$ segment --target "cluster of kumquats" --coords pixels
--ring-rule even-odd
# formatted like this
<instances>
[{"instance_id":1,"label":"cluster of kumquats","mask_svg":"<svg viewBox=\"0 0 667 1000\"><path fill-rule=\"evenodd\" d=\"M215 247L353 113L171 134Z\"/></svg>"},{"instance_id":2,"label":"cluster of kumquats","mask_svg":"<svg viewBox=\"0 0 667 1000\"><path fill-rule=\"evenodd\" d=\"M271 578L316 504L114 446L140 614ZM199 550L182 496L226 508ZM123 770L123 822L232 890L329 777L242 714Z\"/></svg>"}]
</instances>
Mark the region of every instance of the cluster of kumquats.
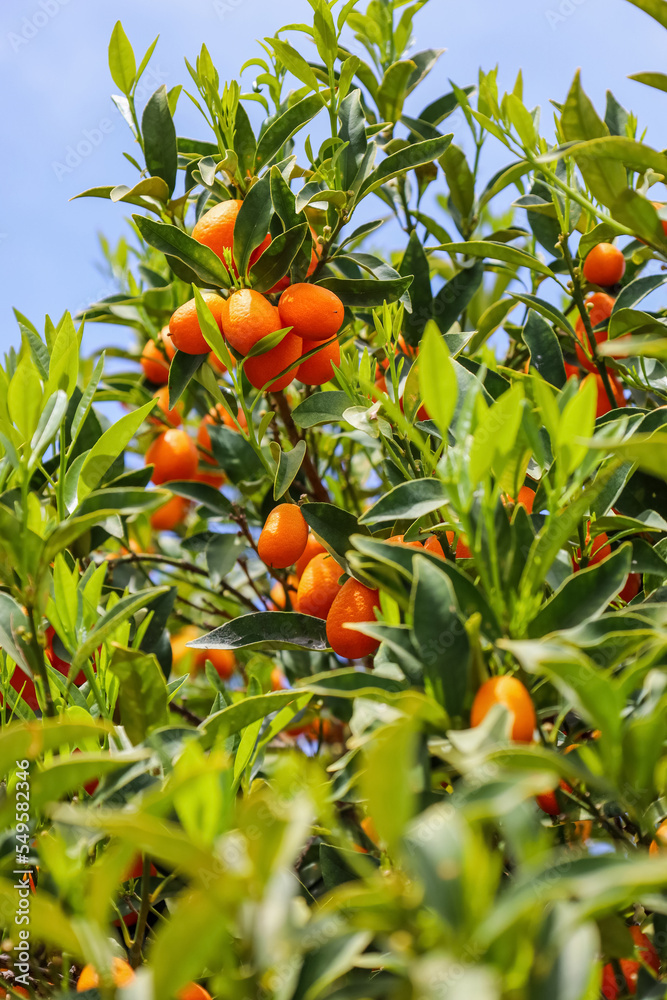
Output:
<instances>
[{"instance_id":1,"label":"cluster of kumquats","mask_svg":"<svg viewBox=\"0 0 667 1000\"><path fill-rule=\"evenodd\" d=\"M609 293L614 291L625 275L626 261L623 252L613 244L604 242L594 246L587 255L582 268L583 277L588 284L605 290L594 291L586 298L585 303L595 343L599 345L608 339L607 325L616 301L615 295ZM565 361L566 377L581 379L583 370L585 378L591 378L596 382L597 400L596 416L601 417L613 408L602 377L593 359L590 340L583 319L579 315L575 327L577 342L575 346L578 365ZM624 407L627 403L622 384L613 372L606 371L616 407ZM667 221L663 221L663 229L667 234ZM662 209L662 204L654 203L655 209Z\"/></svg>"},{"instance_id":2,"label":"cluster of kumquats","mask_svg":"<svg viewBox=\"0 0 667 1000\"><path fill-rule=\"evenodd\" d=\"M234 227L242 202L229 199L211 208L197 221L191 236L214 251L229 271L235 290L226 298L213 292L203 292L204 300L216 322L234 361L242 361L245 375L252 387L275 393L286 388L295 378L306 386L319 386L330 380L340 360L340 345L337 337L344 320L344 305L333 292L309 282L290 284L288 277L282 279L265 295L250 288L239 287L237 270L233 258ZM237 430L247 427L245 414L241 408L235 420L221 404L203 420L195 442L182 427L182 407L169 408L168 371L177 350L189 355L208 355L208 361L219 375L228 370L211 350L201 330L194 297L177 308L156 340L147 341L140 359L145 378L154 386L162 421L170 426L159 434L146 451L146 464L154 464L152 479L156 486L171 480L200 481L218 488L225 481L221 470L214 468L208 425L220 421ZM154 515L153 527L166 531L181 522L187 512L187 501L176 497ZM283 330L282 340L262 353L252 353L260 341ZM251 257L251 266L270 244L271 240L269 234ZM309 275L315 271L319 256L314 249Z\"/></svg>"}]
</instances>

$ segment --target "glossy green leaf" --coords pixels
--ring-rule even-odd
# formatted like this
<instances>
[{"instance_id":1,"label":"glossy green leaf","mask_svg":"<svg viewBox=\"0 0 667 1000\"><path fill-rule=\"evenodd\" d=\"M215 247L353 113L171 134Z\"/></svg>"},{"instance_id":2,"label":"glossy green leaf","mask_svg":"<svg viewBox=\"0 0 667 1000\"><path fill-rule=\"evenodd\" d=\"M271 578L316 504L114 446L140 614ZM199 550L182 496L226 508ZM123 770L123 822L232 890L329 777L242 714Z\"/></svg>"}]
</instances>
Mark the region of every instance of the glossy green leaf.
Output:
<instances>
[{"instance_id":1,"label":"glossy green leaf","mask_svg":"<svg viewBox=\"0 0 667 1000\"><path fill-rule=\"evenodd\" d=\"M324 620L297 613L272 611L249 614L235 619L189 643L188 646L197 649L261 649L265 651L304 649L312 651L323 650L327 648Z\"/></svg>"},{"instance_id":2,"label":"glossy green leaf","mask_svg":"<svg viewBox=\"0 0 667 1000\"><path fill-rule=\"evenodd\" d=\"M444 438L447 433L456 408L458 392L458 384L446 343L433 326L428 326L425 331L420 352L419 375L419 384L423 401L430 417L435 422Z\"/></svg>"},{"instance_id":3,"label":"glossy green leaf","mask_svg":"<svg viewBox=\"0 0 667 1000\"><path fill-rule=\"evenodd\" d=\"M117 21L112 32L108 53L110 70L113 81L126 96L130 93L136 76L136 62L132 47L127 37L120 21Z\"/></svg>"},{"instance_id":4,"label":"glossy green leaf","mask_svg":"<svg viewBox=\"0 0 667 1000\"><path fill-rule=\"evenodd\" d=\"M218 288L229 287L230 281L227 270L220 258L208 247L201 244L175 226L142 217L134 214L133 219L144 240L159 251L184 263L206 284Z\"/></svg>"},{"instance_id":5,"label":"glossy green leaf","mask_svg":"<svg viewBox=\"0 0 667 1000\"><path fill-rule=\"evenodd\" d=\"M97 487L118 456L123 452L145 419L155 406L155 399L138 409L122 416L108 429L94 445L82 466L77 493L80 503L92 490Z\"/></svg>"},{"instance_id":6,"label":"glossy green leaf","mask_svg":"<svg viewBox=\"0 0 667 1000\"><path fill-rule=\"evenodd\" d=\"M563 356L559 340L552 328L538 312L530 309L523 330L523 338L530 351L530 365L536 369L542 377L557 388L562 388L566 380Z\"/></svg>"},{"instance_id":7,"label":"glossy green leaf","mask_svg":"<svg viewBox=\"0 0 667 1000\"><path fill-rule=\"evenodd\" d=\"M391 522L401 519L416 519L437 510L447 502L447 494L443 485L436 479L419 479L400 484L392 489L362 514L358 523L367 525Z\"/></svg>"},{"instance_id":8,"label":"glossy green leaf","mask_svg":"<svg viewBox=\"0 0 667 1000\"><path fill-rule=\"evenodd\" d=\"M507 245L490 241L481 240L461 243L444 244L433 249L452 253L460 253L467 256L500 261L516 267L527 267L536 272L550 277L554 276L552 271L544 264L535 257L523 251Z\"/></svg>"},{"instance_id":9,"label":"glossy green leaf","mask_svg":"<svg viewBox=\"0 0 667 1000\"><path fill-rule=\"evenodd\" d=\"M161 178L167 186L169 196L174 190L177 173L177 157L176 134L167 96L166 86L162 85L150 97L144 109L142 117L142 132L147 169L151 176Z\"/></svg>"}]
</instances>

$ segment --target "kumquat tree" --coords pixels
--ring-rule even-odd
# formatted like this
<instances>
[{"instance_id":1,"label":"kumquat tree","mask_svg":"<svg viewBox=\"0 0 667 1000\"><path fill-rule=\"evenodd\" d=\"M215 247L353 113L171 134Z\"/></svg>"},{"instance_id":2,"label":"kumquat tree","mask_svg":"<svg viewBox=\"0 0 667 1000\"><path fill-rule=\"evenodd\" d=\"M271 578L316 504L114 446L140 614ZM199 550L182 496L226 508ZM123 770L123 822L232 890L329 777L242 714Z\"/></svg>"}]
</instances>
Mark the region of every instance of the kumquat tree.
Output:
<instances>
[{"instance_id":1,"label":"kumquat tree","mask_svg":"<svg viewBox=\"0 0 667 1000\"><path fill-rule=\"evenodd\" d=\"M83 191L129 212L127 238L104 250L118 290L77 315L40 323L17 311L19 331L0 371L0 755L2 788L0 993L8 997L150 1000L613 1000L667 997L667 156L643 142L641 124L609 93L605 110L594 107L578 74L546 123L524 105L521 73L511 93L500 94L494 70L422 107L419 84L439 66L440 49L417 50L412 21L427 0L303 0L304 19L263 40L237 80L223 84L204 45L182 86L160 86L141 108L134 99L156 43L139 62L119 21L108 46L114 99L132 133L120 184ZM127 348L86 349L90 324L125 326ZM178 136L173 119L188 100L202 113L200 138ZM637 16L667 30L667 0L631 0ZM507 162L489 179L479 167L487 146ZM667 75L639 72L637 82L667 92Z\"/></svg>"}]
</instances>

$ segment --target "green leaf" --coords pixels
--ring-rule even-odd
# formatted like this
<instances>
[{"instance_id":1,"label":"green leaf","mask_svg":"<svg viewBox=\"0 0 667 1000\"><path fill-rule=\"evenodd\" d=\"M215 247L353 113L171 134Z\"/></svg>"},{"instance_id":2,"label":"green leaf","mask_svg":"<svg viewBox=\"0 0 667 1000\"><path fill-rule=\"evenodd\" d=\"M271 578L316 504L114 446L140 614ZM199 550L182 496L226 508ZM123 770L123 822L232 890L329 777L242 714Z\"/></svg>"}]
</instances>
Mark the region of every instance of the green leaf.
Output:
<instances>
[{"instance_id":1,"label":"green leaf","mask_svg":"<svg viewBox=\"0 0 667 1000\"><path fill-rule=\"evenodd\" d=\"M401 299L412 283L412 275L403 278L389 279L348 278L330 277L319 280L317 284L332 291L340 298L344 305L353 308L372 308L382 306L385 302L390 303Z\"/></svg>"},{"instance_id":2,"label":"green leaf","mask_svg":"<svg viewBox=\"0 0 667 1000\"><path fill-rule=\"evenodd\" d=\"M120 21L117 21L112 32L108 52L110 73L114 82L124 95L129 95L136 76L136 62L132 47L127 37Z\"/></svg>"},{"instance_id":3,"label":"green leaf","mask_svg":"<svg viewBox=\"0 0 667 1000\"><path fill-rule=\"evenodd\" d=\"M624 544L603 562L577 572L570 576L543 607L530 624L527 633L530 638L538 638L549 633L574 627L601 614L622 589L631 570L632 545Z\"/></svg>"},{"instance_id":4,"label":"green leaf","mask_svg":"<svg viewBox=\"0 0 667 1000\"><path fill-rule=\"evenodd\" d=\"M438 159L442 156L453 138L453 133L438 138L412 144L401 150L386 157L371 173L362 185L359 196L359 200L383 185L389 180L406 171Z\"/></svg>"},{"instance_id":5,"label":"green leaf","mask_svg":"<svg viewBox=\"0 0 667 1000\"><path fill-rule=\"evenodd\" d=\"M207 285L214 287L229 287L230 283L229 275L226 268L218 256L208 247L201 244L175 226L133 214L133 219L143 239L150 245L164 254L174 257L186 265Z\"/></svg>"},{"instance_id":6,"label":"green leaf","mask_svg":"<svg viewBox=\"0 0 667 1000\"><path fill-rule=\"evenodd\" d=\"M407 343L412 346L417 346L428 321L433 317L433 298L431 286L429 263L422 244L417 232L413 230L398 272L403 276L412 275L413 280L410 286L410 295L412 307L412 312L406 312L404 316L403 332Z\"/></svg>"},{"instance_id":7,"label":"green leaf","mask_svg":"<svg viewBox=\"0 0 667 1000\"><path fill-rule=\"evenodd\" d=\"M246 438L236 431L224 425L213 424L209 428L212 451L219 466L226 474L232 483L237 484L257 479L262 474L263 468L259 458Z\"/></svg>"},{"instance_id":8,"label":"green leaf","mask_svg":"<svg viewBox=\"0 0 667 1000\"><path fill-rule=\"evenodd\" d=\"M667 465L664 461L667 447L667 433L656 432L650 435L644 434L635 434L627 442L620 444L614 444L592 441L587 442L589 447L599 448L609 452L624 460L636 463L641 470L667 482Z\"/></svg>"},{"instance_id":9,"label":"green leaf","mask_svg":"<svg viewBox=\"0 0 667 1000\"><path fill-rule=\"evenodd\" d=\"M338 162L342 172L341 183L344 190L349 190L357 176L360 166L363 161L368 145L365 126L365 117L361 100L361 91L357 88L349 93L339 105L338 114L340 121L339 136L347 145L343 150Z\"/></svg>"},{"instance_id":10,"label":"green leaf","mask_svg":"<svg viewBox=\"0 0 667 1000\"><path fill-rule=\"evenodd\" d=\"M234 241L233 256L239 275L245 277L247 273L251 255L265 239L269 229L272 211L270 176L268 174L251 187L243 202L234 226Z\"/></svg>"},{"instance_id":11,"label":"green leaf","mask_svg":"<svg viewBox=\"0 0 667 1000\"><path fill-rule=\"evenodd\" d=\"M229 371L233 368L234 362L217 322L210 308L197 287L192 285L196 307L197 317L201 331L210 348Z\"/></svg>"},{"instance_id":12,"label":"green leaf","mask_svg":"<svg viewBox=\"0 0 667 1000\"><path fill-rule=\"evenodd\" d=\"M7 404L10 418L20 432L26 442L31 439L37 428L42 399L42 383L29 353L24 353L19 361L8 388L7 397Z\"/></svg>"},{"instance_id":13,"label":"green leaf","mask_svg":"<svg viewBox=\"0 0 667 1000\"><path fill-rule=\"evenodd\" d=\"M346 563L346 553L351 548L350 537L357 532L367 530L360 526L356 518L352 513L328 503L306 503L301 508L302 514L309 526L330 553L344 567Z\"/></svg>"},{"instance_id":14,"label":"green leaf","mask_svg":"<svg viewBox=\"0 0 667 1000\"><path fill-rule=\"evenodd\" d=\"M292 264L302 248L308 235L308 225L304 223L293 227L275 238L253 266L250 272L252 287L259 292L267 292L283 277L289 272Z\"/></svg>"},{"instance_id":15,"label":"green leaf","mask_svg":"<svg viewBox=\"0 0 667 1000\"><path fill-rule=\"evenodd\" d=\"M130 740L135 746L143 742L150 731L169 724L168 695L164 675L155 655L120 647L116 647L108 668L120 681L118 701L121 722Z\"/></svg>"},{"instance_id":16,"label":"green leaf","mask_svg":"<svg viewBox=\"0 0 667 1000\"><path fill-rule=\"evenodd\" d=\"M67 395L59 389L55 394L48 398L40 418L32 440L30 444L30 453L28 461L28 471L33 471L41 460L45 451L54 440L59 430L67 409L68 403Z\"/></svg>"},{"instance_id":17,"label":"green leaf","mask_svg":"<svg viewBox=\"0 0 667 1000\"><path fill-rule=\"evenodd\" d=\"M189 643L189 647L197 649L260 649L267 651L306 649L312 651L321 651L328 648L324 621L304 614L271 611L253 613L239 617Z\"/></svg>"},{"instance_id":18,"label":"green leaf","mask_svg":"<svg viewBox=\"0 0 667 1000\"><path fill-rule=\"evenodd\" d=\"M667 3L663 0L627 0L631 3L646 13L657 21L663 28L667 28Z\"/></svg>"},{"instance_id":19,"label":"green leaf","mask_svg":"<svg viewBox=\"0 0 667 1000\"><path fill-rule=\"evenodd\" d=\"M338 53L337 33L330 8L325 0L309 0L314 9L313 26L314 36L319 55L326 66L331 69L333 66Z\"/></svg>"},{"instance_id":20,"label":"green leaf","mask_svg":"<svg viewBox=\"0 0 667 1000\"><path fill-rule=\"evenodd\" d=\"M534 310L530 308L522 333L523 338L530 351L530 364L551 384L560 389L565 385L566 377L562 352L559 340L549 323Z\"/></svg>"},{"instance_id":21,"label":"green leaf","mask_svg":"<svg viewBox=\"0 0 667 1000\"><path fill-rule=\"evenodd\" d=\"M210 716L202 726L208 743L244 730L248 726L282 709L286 706L298 703L303 705L303 691L292 689L263 695L247 696L241 701L233 704Z\"/></svg>"},{"instance_id":22,"label":"green leaf","mask_svg":"<svg viewBox=\"0 0 667 1000\"><path fill-rule=\"evenodd\" d=\"M289 451L282 450L278 442L271 442L271 450L277 466L273 490L273 498L277 501L286 494L300 470L306 451L306 442L302 439Z\"/></svg>"},{"instance_id":23,"label":"green leaf","mask_svg":"<svg viewBox=\"0 0 667 1000\"><path fill-rule=\"evenodd\" d=\"M535 309L539 314L543 316L556 326L566 332L573 338L575 337L575 331L563 313L557 308L548 302L536 296L523 293L513 293L513 297L531 308Z\"/></svg>"},{"instance_id":24,"label":"green leaf","mask_svg":"<svg viewBox=\"0 0 667 1000\"><path fill-rule=\"evenodd\" d=\"M173 408L179 400L195 375L208 358L208 354L194 355L185 353L181 351L177 351L170 363L168 380L169 394L169 406Z\"/></svg>"},{"instance_id":25,"label":"green leaf","mask_svg":"<svg viewBox=\"0 0 667 1000\"><path fill-rule=\"evenodd\" d=\"M190 500L201 506L205 507L210 514L219 517L225 517L231 512L232 508L230 501L218 490L208 484L185 481L175 481L169 483L169 491Z\"/></svg>"},{"instance_id":26,"label":"green leaf","mask_svg":"<svg viewBox=\"0 0 667 1000\"><path fill-rule=\"evenodd\" d=\"M70 675L75 676L83 667L101 644L108 640L115 632L121 624L127 621L137 612L147 607L151 602L169 591L168 586L148 588L123 597L97 621L95 627L77 648L72 658L70 670Z\"/></svg>"},{"instance_id":27,"label":"green leaf","mask_svg":"<svg viewBox=\"0 0 667 1000\"><path fill-rule=\"evenodd\" d=\"M310 122L318 113L324 105L323 97L319 94L312 94L293 105L279 117L274 120L260 137L257 147L255 159L255 174L262 167L269 165L288 140L306 124Z\"/></svg>"},{"instance_id":28,"label":"green leaf","mask_svg":"<svg viewBox=\"0 0 667 1000\"><path fill-rule=\"evenodd\" d=\"M304 429L310 428L321 424L341 422L343 414L350 404L350 400L346 393L341 391L328 390L321 392L317 392L305 398L292 412L292 417L297 427Z\"/></svg>"},{"instance_id":29,"label":"green leaf","mask_svg":"<svg viewBox=\"0 0 667 1000\"><path fill-rule=\"evenodd\" d=\"M433 305L433 313L435 321L443 334L447 333L451 327L466 310L483 281L484 269L482 262L476 261L471 265L464 268L455 274L449 281L444 284L435 297Z\"/></svg>"},{"instance_id":30,"label":"green leaf","mask_svg":"<svg viewBox=\"0 0 667 1000\"><path fill-rule=\"evenodd\" d=\"M434 326L428 325L425 331L420 351L419 368L419 384L422 397L430 418L434 420L444 440L445 439L456 408L458 393L458 385L455 372L451 362L447 345Z\"/></svg>"},{"instance_id":31,"label":"green leaf","mask_svg":"<svg viewBox=\"0 0 667 1000\"><path fill-rule=\"evenodd\" d=\"M616 161L635 171L642 173L651 170L667 176L667 156L644 144L624 136L606 135L598 138L572 144L544 154L538 158L539 162L550 162L566 156L581 157L587 159L598 159L606 163L610 161L615 165Z\"/></svg>"},{"instance_id":32,"label":"green leaf","mask_svg":"<svg viewBox=\"0 0 667 1000\"><path fill-rule=\"evenodd\" d=\"M396 122L400 118L408 91L408 82L417 65L410 58L390 64L385 71L376 96L376 101L382 120Z\"/></svg>"},{"instance_id":33,"label":"green leaf","mask_svg":"<svg viewBox=\"0 0 667 1000\"><path fill-rule=\"evenodd\" d=\"M502 633L494 613L482 592L468 576L453 563L422 549L392 544L369 536L354 535L351 542L358 551L367 556L396 568L402 576L411 581L414 576L413 564L416 557L430 559L439 570L447 575L450 581L461 612L466 619L475 614L479 614L485 635L490 638L498 638Z\"/></svg>"},{"instance_id":34,"label":"green leaf","mask_svg":"<svg viewBox=\"0 0 667 1000\"><path fill-rule=\"evenodd\" d=\"M636 81L661 91L667 93L667 75L659 72L644 72L636 74L630 75L629 79ZM628 1L633 3L633 0Z\"/></svg>"},{"instance_id":35,"label":"green leaf","mask_svg":"<svg viewBox=\"0 0 667 1000\"><path fill-rule=\"evenodd\" d=\"M424 675L428 693L446 710L450 718L462 717L465 697L467 690L471 656L469 639L462 621L455 611L455 599L449 578L441 569L424 557L414 560L415 573L411 601L415 644L424 667Z\"/></svg>"},{"instance_id":36,"label":"green leaf","mask_svg":"<svg viewBox=\"0 0 667 1000\"><path fill-rule=\"evenodd\" d=\"M469 350L471 354L475 352L485 343L488 338L503 322L516 305L512 298L501 298L491 304L480 316L477 330L469 340Z\"/></svg>"},{"instance_id":37,"label":"green leaf","mask_svg":"<svg viewBox=\"0 0 667 1000\"><path fill-rule=\"evenodd\" d=\"M359 520L360 524L375 524L391 522L402 519L415 520L437 510L447 502L447 493L442 483L435 479L419 479L399 484L383 496L362 514Z\"/></svg>"},{"instance_id":38,"label":"green leaf","mask_svg":"<svg viewBox=\"0 0 667 1000\"><path fill-rule=\"evenodd\" d=\"M492 469L505 464L502 460L507 458L514 448L522 418L522 409L521 404L524 394L521 383L516 383L487 409L479 421L469 451L469 459L468 474L472 485L477 486Z\"/></svg>"},{"instance_id":39,"label":"green leaf","mask_svg":"<svg viewBox=\"0 0 667 1000\"><path fill-rule=\"evenodd\" d=\"M118 457L125 449L134 435L148 415L155 407L156 401L152 400L135 411L125 414L103 433L90 450L81 470L77 494L80 503L93 489L95 489Z\"/></svg>"},{"instance_id":40,"label":"green leaf","mask_svg":"<svg viewBox=\"0 0 667 1000\"><path fill-rule=\"evenodd\" d=\"M365 801L368 812L373 819L379 836L393 854L397 851L407 823L413 815L416 807L416 799L411 777L411 772L416 762L417 752L417 735L415 723L411 719L401 718L374 731L373 738L365 746L363 767L360 774L361 796Z\"/></svg>"},{"instance_id":41,"label":"green leaf","mask_svg":"<svg viewBox=\"0 0 667 1000\"><path fill-rule=\"evenodd\" d=\"M393 694L399 694L406 689L405 681L383 676L376 672L366 671L356 668L342 668L298 679L295 683L296 690L308 690L318 697L354 698L359 697L381 699Z\"/></svg>"},{"instance_id":42,"label":"green leaf","mask_svg":"<svg viewBox=\"0 0 667 1000\"><path fill-rule=\"evenodd\" d=\"M319 89L319 84L315 73L300 53L286 41L273 37L269 37L264 39L273 49L278 61L284 66L286 70L307 86L311 90L317 93Z\"/></svg>"},{"instance_id":43,"label":"green leaf","mask_svg":"<svg viewBox=\"0 0 667 1000\"><path fill-rule=\"evenodd\" d=\"M158 177L166 183L169 196L174 192L177 173L177 158L176 134L168 100L166 87L163 83L150 97L144 109L142 117L142 132L146 165L151 177Z\"/></svg>"},{"instance_id":44,"label":"green leaf","mask_svg":"<svg viewBox=\"0 0 667 1000\"><path fill-rule=\"evenodd\" d=\"M527 267L536 272L554 278L553 272L544 264L532 255L508 245L484 240L444 244L431 249L445 251L451 254L460 253L467 256L501 261L516 267Z\"/></svg>"},{"instance_id":45,"label":"green leaf","mask_svg":"<svg viewBox=\"0 0 667 1000\"><path fill-rule=\"evenodd\" d=\"M561 126L564 138L570 142L579 142L609 136L608 128L598 115L590 100L581 87L580 71L577 71L561 115ZM586 183L596 198L610 208L627 185L626 173L622 164L608 160L598 161L593 157L583 154L575 157Z\"/></svg>"},{"instance_id":46,"label":"green leaf","mask_svg":"<svg viewBox=\"0 0 667 1000\"><path fill-rule=\"evenodd\" d=\"M467 162L464 152L458 146L451 144L439 161L443 169L449 190L449 197L456 210L463 220L467 220L472 212L475 196L475 184L474 177Z\"/></svg>"}]
</instances>

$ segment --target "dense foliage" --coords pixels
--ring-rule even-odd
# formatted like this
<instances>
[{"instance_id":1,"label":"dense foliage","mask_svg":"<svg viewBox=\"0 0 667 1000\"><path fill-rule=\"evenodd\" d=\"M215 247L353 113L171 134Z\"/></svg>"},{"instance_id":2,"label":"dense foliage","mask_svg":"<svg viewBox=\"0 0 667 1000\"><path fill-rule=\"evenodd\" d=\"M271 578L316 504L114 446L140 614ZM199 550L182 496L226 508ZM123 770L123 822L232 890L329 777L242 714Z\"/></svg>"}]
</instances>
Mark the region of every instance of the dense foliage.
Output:
<instances>
[{"instance_id":1,"label":"dense foliage","mask_svg":"<svg viewBox=\"0 0 667 1000\"><path fill-rule=\"evenodd\" d=\"M425 2L308 0L309 22L281 29L241 71L257 74L250 93L221 82L205 45L189 70L191 89L160 87L141 109L134 97L156 43L139 63L119 22L108 49L116 103L134 135L123 184L83 192L133 207L130 237L104 250L118 293L40 329L18 312L21 343L0 369L0 771L3 778L0 901L4 933L0 972L11 995L253 1000L446 1000L575 1000L666 995L658 980L667 949L667 311L661 305L667 259L667 208L660 200L667 155L643 143L638 122L609 93L603 117L576 78L542 137L539 111L524 107L520 73L512 93L499 95L495 70L421 108L419 85L439 64L440 50L413 51L413 19ZM127 328L137 346L87 357L85 327L92 322ZM201 139L176 135L177 104L190 99L207 122ZM667 0L630 0L636 7L667 29ZM491 146L508 161L490 180L483 171ZM649 71L636 80L667 92L667 76ZM364 60L344 47L354 34Z\"/></svg>"}]
</instances>

